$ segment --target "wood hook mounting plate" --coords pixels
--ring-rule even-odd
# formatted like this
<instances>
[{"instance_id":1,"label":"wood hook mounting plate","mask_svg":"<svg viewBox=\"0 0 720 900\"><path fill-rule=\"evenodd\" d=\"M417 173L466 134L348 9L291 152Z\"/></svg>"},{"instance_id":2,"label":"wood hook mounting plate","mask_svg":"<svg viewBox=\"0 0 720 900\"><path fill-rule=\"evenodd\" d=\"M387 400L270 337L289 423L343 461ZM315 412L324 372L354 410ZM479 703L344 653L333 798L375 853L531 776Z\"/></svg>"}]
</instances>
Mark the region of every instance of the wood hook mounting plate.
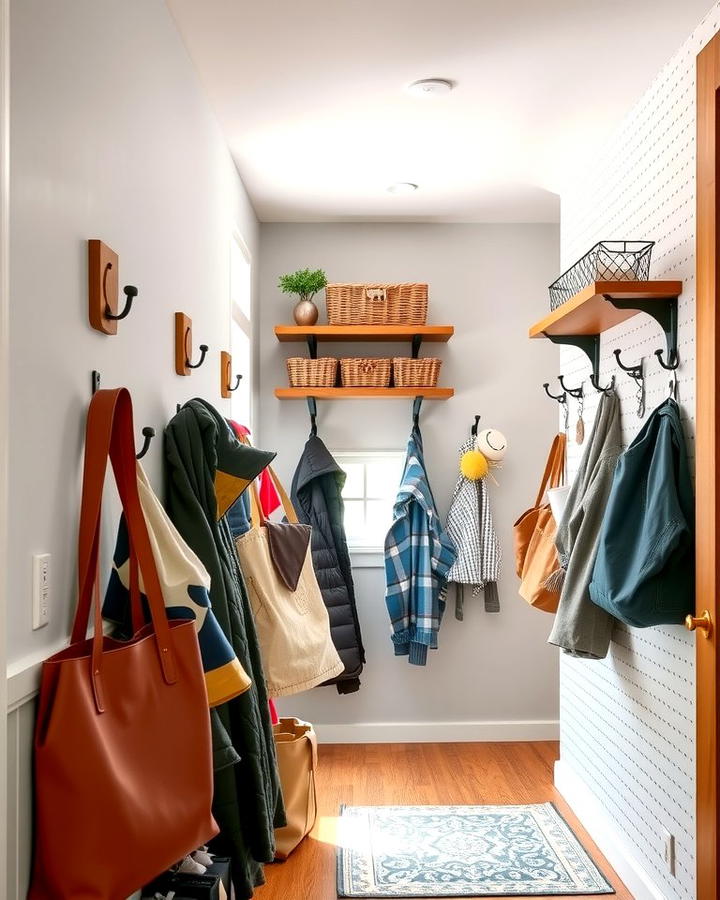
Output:
<instances>
[{"instance_id":1,"label":"wood hook mounting plate","mask_svg":"<svg viewBox=\"0 0 720 900\"><path fill-rule=\"evenodd\" d=\"M187 349L192 346L192 321L188 316L181 312L175 312L175 370L178 375L185 376L189 376L192 370L188 363L189 362Z\"/></svg>"},{"instance_id":2,"label":"wood hook mounting plate","mask_svg":"<svg viewBox=\"0 0 720 900\"><path fill-rule=\"evenodd\" d=\"M88 275L89 321L92 328L105 334L112 335L117 334L117 321L107 317L107 313L117 316L119 287L118 272L118 255L109 247L98 239L89 239L88 244Z\"/></svg>"}]
</instances>

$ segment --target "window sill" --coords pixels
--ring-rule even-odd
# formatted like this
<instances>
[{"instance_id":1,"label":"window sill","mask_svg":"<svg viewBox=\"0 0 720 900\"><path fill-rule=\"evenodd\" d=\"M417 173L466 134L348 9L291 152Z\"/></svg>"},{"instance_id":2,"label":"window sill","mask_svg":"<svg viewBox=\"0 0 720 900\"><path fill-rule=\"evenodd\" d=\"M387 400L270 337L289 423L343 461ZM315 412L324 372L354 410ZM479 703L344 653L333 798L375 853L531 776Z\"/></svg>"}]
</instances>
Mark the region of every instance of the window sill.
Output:
<instances>
[{"instance_id":1,"label":"window sill","mask_svg":"<svg viewBox=\"0 0 720 900\"><path fill-rule=\"evenodd\" d=\"M349 548L352 568L384 568L384 552L382 549L362 548Z\"/></svg>"}]
</instances>

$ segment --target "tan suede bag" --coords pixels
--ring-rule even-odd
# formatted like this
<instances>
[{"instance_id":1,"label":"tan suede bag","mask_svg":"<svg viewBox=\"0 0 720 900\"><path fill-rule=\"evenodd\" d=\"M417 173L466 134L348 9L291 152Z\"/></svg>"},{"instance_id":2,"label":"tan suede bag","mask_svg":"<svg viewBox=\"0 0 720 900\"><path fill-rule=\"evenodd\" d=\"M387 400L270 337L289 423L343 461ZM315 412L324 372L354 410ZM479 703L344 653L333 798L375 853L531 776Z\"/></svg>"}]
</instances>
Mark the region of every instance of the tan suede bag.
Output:
<instances>
[{"instance_id":1,"label":"tan suede bag","mask_svg":"<svg viewBox=\"0 0 720 900\"><path fill-rule=\"evenodd\" d=\"M276 848L275 859L285 860L313 828L317 814L315 775L317 763L317 738L312 725L295 718L280 718L279 723L273 727L279 771L286 813L287 825L275 830Z\"/></svg>"},{"instance_id":2,"label":"tan suede bag","mask_svg":"<svg viewBox=\"0 0 720 900\"><path fill-rule=\"evenodd\" d=\"M564 483L566 444L566 436L563 432L554 438L546 464L535 505L526 511L513 525L517 576L521 579L519 593L530 605L547 612L557 612L560 592L551 578L559 569L560 565L555 545L557 526L548 503L543 503L547 489L557 487Z\"/></svg>"}]
</instances>

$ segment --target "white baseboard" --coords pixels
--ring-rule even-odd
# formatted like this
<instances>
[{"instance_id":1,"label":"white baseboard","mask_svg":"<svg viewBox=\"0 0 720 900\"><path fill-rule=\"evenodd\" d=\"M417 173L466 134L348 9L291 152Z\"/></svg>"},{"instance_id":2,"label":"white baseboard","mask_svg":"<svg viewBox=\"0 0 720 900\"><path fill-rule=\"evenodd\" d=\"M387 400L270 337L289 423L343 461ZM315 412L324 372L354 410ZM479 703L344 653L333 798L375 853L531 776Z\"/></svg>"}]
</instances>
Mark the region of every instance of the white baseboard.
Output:
<instances>
[{"instance_id":1,"label":"white baseboard","mask_svg":"<svg viewBox=\"0 0 720 900\"><path fill-rule=\"evenodd\" d=\"M561 759L555 763L554 774L554 784L628 889L635 900L665 900L665 896L657 885L653 882L592 792L570 766Z\"/></svg>"},{"instance_id":2,"label":"white baseboard","mask_svg":"<svg viewBox=\"0 0 720 900\"><path fill-rule=\"evenodd\" d=\"M535 721L483 722L406 722L339 724L315 724L319 742L329 744L382 743L465 742L542 741L559 739L559 722L552 720Z\"/></svg>"}]
</instances>

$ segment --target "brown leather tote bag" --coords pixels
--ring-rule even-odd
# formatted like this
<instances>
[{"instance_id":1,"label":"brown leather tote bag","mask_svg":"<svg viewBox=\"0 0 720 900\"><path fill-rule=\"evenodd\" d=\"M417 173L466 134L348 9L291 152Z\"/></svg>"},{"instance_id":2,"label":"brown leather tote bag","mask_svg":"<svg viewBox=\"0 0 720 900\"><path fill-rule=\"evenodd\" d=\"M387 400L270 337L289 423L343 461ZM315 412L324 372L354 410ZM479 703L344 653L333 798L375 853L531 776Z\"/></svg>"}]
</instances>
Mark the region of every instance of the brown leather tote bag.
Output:
<instances>
[{"instance_id":1,"label":"brown leather tote bag","mask_svg":"<svg viewBox=\"0 0 720 900\"><path fill-rule=\"evenodd\" d=\"M168 620L138 494L131 399L126 389L96 391L88 411L78 556L79 593L70 646L43 663L35 737L35 849L30 900L122 900L218 832L212 816L212 766L209 709L194 622L187 620ZM132 568L141 572L153 623L139 629L128 643L103 636L99 597L99 557L102 492L108 457L111 461L130 536ZM140 597L135 590L133 623L141 622ZM86 639L91 609L94 616L94 635Z\"/></svg>"},{"instance_id":2,"label":"brown leather tote bag","mask_svg":"<svg viewBox=\"0 0 720 900\"><path fill-rule=\"evenodd\" d=\"M549 504L542 504L547 489L560 486L564 480L566 444L566 434L557 434L552 444L534 506L527 510L514 524L514 537L516 570L521 582L519 594L531 605L544 611L556 612L559 601L559 591L548 585L548 579L560 567L555 546L556 525Z\"/></svg>"},{"instance_id":3,"label":"brown leather tote bag","mask_svg":"<svg viewBox=\"0 0 720 900\"><path fill-rule=\"evenodd\" d=\"M312 725L296 718L280 718L279 723L273 727L278 764L286 813L287 826L275 830L276 848L275 859L286 860L290 854L311 831L315 823L317 812L315 773L318 758L317 737Z\"/></svg>"}]
</instances>

